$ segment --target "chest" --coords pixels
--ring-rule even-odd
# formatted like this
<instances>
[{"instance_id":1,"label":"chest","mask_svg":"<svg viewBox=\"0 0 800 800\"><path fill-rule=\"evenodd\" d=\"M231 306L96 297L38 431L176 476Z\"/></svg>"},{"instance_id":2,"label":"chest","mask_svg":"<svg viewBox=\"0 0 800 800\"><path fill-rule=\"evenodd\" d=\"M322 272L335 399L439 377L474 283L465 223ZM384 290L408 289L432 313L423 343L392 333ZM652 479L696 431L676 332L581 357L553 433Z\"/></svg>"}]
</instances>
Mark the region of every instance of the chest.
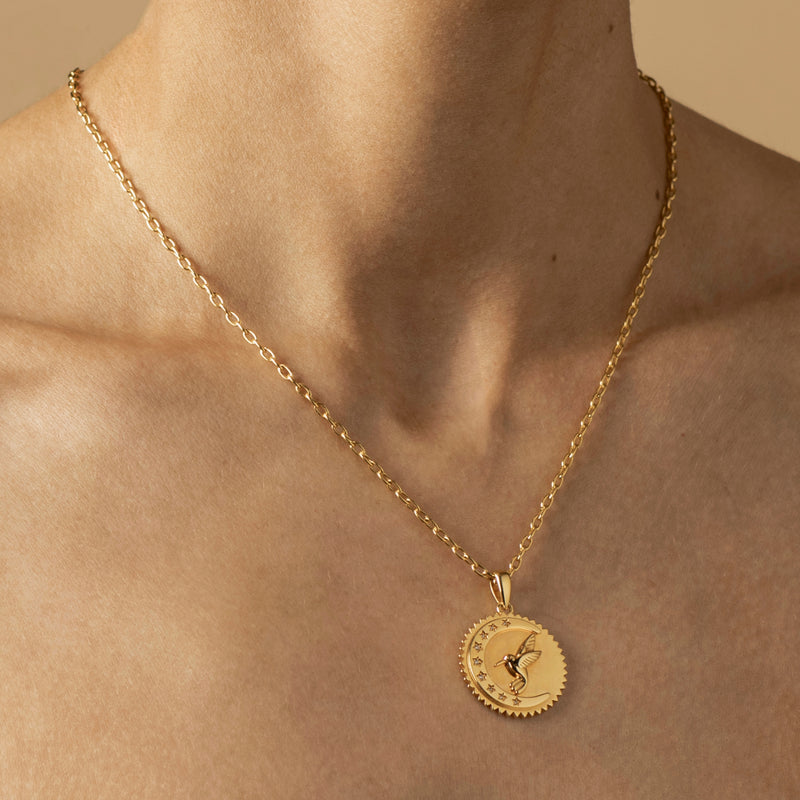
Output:
<instances>
[{"instance_id":1,"label":"chest","mask_svg":"<svg viewBox=\"0 0 800 800\"><path fill-rule=\"evenodd\" d=\"M618 387L618 399L594 434L514 581L515 610L547 626L565 652L568 672L564 695L538 718L510 719L494 714L472 698L458 671L458 649L466 629L494 608L488 586L444 548L318 421L292 422L294 405L266 410L255 392L211 380L165 381L145 385L109 393L106 403L89 404L86 387L61 385L30 417L39 426L28 453L9 473L15 502L6 505L3 604L7 614L2 660L6 728L3 749L18 781L71 785L75 795L97 780L139 796L260 796L279 789L286 795L422 797L515 795L651 797L672 793L713 795L712 787L784 788L790 785L797 694L788 677L797 654L796 599L791 530L797 506L761 472L773 454L772 438L750 428L761 415L719 418L722 407L671 405L668 393L643 416L633 385ZM431 458L420 465L418 485L397 479L472 555L499 569L514 552L548 482L531 489L528 464L512 459L494 474L480 464L456 472Z\"/></svg>"}]
</instances>

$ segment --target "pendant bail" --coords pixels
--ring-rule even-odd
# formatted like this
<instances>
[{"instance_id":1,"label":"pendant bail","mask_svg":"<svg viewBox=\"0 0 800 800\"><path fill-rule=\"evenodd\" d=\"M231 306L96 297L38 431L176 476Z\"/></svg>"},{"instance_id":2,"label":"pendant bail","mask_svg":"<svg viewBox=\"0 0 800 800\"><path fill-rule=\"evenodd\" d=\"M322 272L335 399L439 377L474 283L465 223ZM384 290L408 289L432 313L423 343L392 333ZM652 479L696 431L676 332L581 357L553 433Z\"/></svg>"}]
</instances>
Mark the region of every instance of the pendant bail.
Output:
<instances>
[{"instance_id":1,"label":"pendant bail","mask_svg":"<svg viewBox=\"0 0 800 800\"><path fill-rule=\"evenodd\" d=\"M492 594L497 604L497 608L498 612L506 612L510 613L512 609L510 601L511 591L511 575L507 572L499 572L492 575L491 588Z\"/></svg>"}]
</instances>

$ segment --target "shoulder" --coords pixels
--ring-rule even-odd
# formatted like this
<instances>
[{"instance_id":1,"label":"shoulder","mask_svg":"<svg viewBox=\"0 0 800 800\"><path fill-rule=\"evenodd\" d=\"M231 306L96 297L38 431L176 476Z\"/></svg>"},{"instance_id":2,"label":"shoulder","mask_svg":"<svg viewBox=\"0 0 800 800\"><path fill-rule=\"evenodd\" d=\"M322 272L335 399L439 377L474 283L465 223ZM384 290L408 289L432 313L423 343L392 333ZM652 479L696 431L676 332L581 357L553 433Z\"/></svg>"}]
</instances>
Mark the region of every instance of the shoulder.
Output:
<instances>
[{"instance_id":1,"label":"shoulder","mask_svg":"<svg viewBox=\"0 0 800 800\"><path fill-rule=\"evenodd\" d=\"M797 221L800 216L800 162L758 144L680 104L675 104L675 114L679 127L678 138L679 180L675 214L682 219L676 224L688 234L684 243L692 248L683 253L700 283L694 287L699 300L713 303L728 295L745 301L779 289L797 292L800 275L800 232Z\"/></svg>"},{"instance_id":2,"label":"shoulder","mask_svg":"<svg viewBox=\"0 0 800 800\"><path fill-rule=\"evenodd\" d=\"M759 288L763 282L796 282L800 265L800 242L797 221L800 210L800 162L762 146L680 104L675 104L675 115L678 126L679 192L676 207L676 215L691 214L691 220L686 227L692 234L692 244L699 249L691 260L714 257L727 266L709 270L706 274L716 288L735 291Z\"/></svg>"},{"instance_id":3,"label":"shoulder","mask_svg":"<svg viewBox=\"0 0 800 800\"><path fill-rule=\"evenodd\" d=\"M800 320L800 162L755 143L679 103L674 103L677 136L678 168L677 195L653 281L654 302L660 304L658 328L674 330L678 336L702 337L740 363L752 366L757 375L779 364L800 376L800 350L797 346ZM764 374L763 378L774 382L776 376Z\"/></svg>"},{"instance_id":4,"label":"shoulder","mask_svg":"<svg viewBox=\"0 0 800 800\"><path fill-rule=\"evenodd\" d=\"M141 383L142 374L167 370L168 359L158 357L165 346L160 338L142 336L152 286L138 280L151 243L129 219L130 205L83 125L68 92L66 86L0 126L0 304L0 424L7 434L0 437L0 463L14 463L24 475L52 467L53 459L44 456L45 446L83 453L89 445L77 445L70 437L100 435ZM169 391L169 376L161 375L164 391Z\"/></svg>"},{"instance_id":5,"label":"shoulder","mask_svg":"<svg viewBox=\"0 0 800 800\"><path fill-rule=\"evenodd\" d=\"M81 310L86 304L85 285L81 285L79 267L99 248L97 218L106 193L97 177L97 169L82 169L91 141L73 107L66 86L0 126L0 277L4 290L0 298L0 322L19 321L64 327L80 326L82 319Z\"/></svg>"},{"instance_id":6,"label":"shoulder","mask_svg":"<svg viewBox=\"0 0 800 800\"><path fill-rule=\"evenodd\" d=\"M680 103L674 103L677 140L678 177L673 211L630 343L630 358L615 391L628 390L636 402L631 408L646 409L651 425L638 429L644 468L652 469L652 453L657 453L666 484L688 475L711 495L725 488L733 505L741 511L768 505L773 532L788 547L793 540L800 503L800 466L795 453L800 444L800 238L800 163L725 128ZM633 418L626 425L639 425Z\"/></svg>"}]
</instances>

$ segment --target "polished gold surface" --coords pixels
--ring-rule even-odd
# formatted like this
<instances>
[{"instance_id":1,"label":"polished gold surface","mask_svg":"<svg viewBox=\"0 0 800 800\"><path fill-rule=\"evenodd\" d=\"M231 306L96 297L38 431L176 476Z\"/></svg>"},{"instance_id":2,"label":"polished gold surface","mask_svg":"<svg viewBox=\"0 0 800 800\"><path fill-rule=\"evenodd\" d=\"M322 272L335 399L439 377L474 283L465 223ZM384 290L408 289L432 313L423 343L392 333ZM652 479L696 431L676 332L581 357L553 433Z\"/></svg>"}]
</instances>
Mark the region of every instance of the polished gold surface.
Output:
<instances>
[{"instance_id":1,"label":"polished gold surface","mask_svg":"<svg viewBox=\"0 0 800 800\"><path fill-rule=\"evenodd\" d=\"M499 614L502 611L510 613L512 609L510 600L511 594L511 575L505 571L501 573L495 573L492 577L491 588L492 594L497 604L497 610Z\"/></svg>"},{"instance_id":2,"label":"polished gold surface","mask_svg":"<svg viewBox=\"0 0 800 800\"><path fill-rule=\"evenodd\" d=\"M559 645L546 629L531 619L511 613L499 613L478 621L467 633L462 641L460 663L462 675L475 696L487 706L500 713L512 716L530 716L538 714L551 707L562 693L566 680L566 664Z\"/></svg>"},{"instance_id":3,"label":"polished gold surface","mask_svg":"<svg viewBox=\"0 0 800 800\"><path fill-rule=\"evenodd\" d=\"M292 384L295 390L366 465L409 510L423 524L476 574L493 582L495 573L469 554L408 495L380 464L369 456L363 444L353 438L343 424L333 418L330 411L271 349L261 344L257 336L226 303L178 246L174 238L167 234L123 169L90 114L81 94L79 81L82 70L76 67L69 75L68 82L71 96L85 126L136 209L144 218L147 226L174 257L181 268L190 275L194 284L206 293L211 303L223 313L227 322L240 330L245 341L257 348L261 357L274 366L281 378ZM676 140L671 102L657 82L640 71L639 75L657 94L663 110L667 152L666 186L661 212L634 295L600 381L547 493L540 502L539 508L506 571L510 577L518 569L559 489L609 384L629 335L663 238L666 232L666 224L671 215L677 175Z\"/></svg>"}]
</instances>

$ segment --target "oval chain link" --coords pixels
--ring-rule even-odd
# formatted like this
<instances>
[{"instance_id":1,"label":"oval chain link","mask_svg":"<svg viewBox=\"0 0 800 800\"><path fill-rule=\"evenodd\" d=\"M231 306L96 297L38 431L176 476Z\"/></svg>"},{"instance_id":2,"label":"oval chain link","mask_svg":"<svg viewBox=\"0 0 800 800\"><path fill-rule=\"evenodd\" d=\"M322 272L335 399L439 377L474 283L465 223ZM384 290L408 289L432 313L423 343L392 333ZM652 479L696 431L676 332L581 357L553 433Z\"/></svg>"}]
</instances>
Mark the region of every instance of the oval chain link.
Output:
<instances>
[{"instance_id":1,"label":"oval chain link","mask_svg":"<svg viewBox=\"0 0 800 800\"><path fill-rule=\"evenodd\" d=\"M190 275L194 284L206 293L211 303L223 313L227 322L240 330L245 342L256 347L261 357L275 367L280 377L293 385L296 392L313 407L316 414L328 423L330 428L413 514L424 525L477 575L491 581L495 572L485 567L468 553L410 497L379 463L369 456L364 445L352 437L345 426L333 418L327 406L316 398L308 387L297 378L289 367L278 359L273 351L259 342L257 334L244 325L239 317L211 287L206 277L196 270L193 263L180 249L173 238L165 233L159 220L154 216L115 156L91 116L80 92L79 78L83 70L78 67L70 72L68 82L71 97L86 128L136 209L144 218L147 226L158 238L160 242L175 258L179 266ZM539 510L529 525L529 529L505 571L511 576L519 569L522 559L528 550L569 469L607 389L628 338L662 241L666 233L666 224L671 215L677 177L676 139L671 102L657 81L638 70L639 77L651 87L659 98L663 111L667 150L666 188L660 218L629 308L600 381L547 493L540 503Z\"/></svg>"}]
</instances>

